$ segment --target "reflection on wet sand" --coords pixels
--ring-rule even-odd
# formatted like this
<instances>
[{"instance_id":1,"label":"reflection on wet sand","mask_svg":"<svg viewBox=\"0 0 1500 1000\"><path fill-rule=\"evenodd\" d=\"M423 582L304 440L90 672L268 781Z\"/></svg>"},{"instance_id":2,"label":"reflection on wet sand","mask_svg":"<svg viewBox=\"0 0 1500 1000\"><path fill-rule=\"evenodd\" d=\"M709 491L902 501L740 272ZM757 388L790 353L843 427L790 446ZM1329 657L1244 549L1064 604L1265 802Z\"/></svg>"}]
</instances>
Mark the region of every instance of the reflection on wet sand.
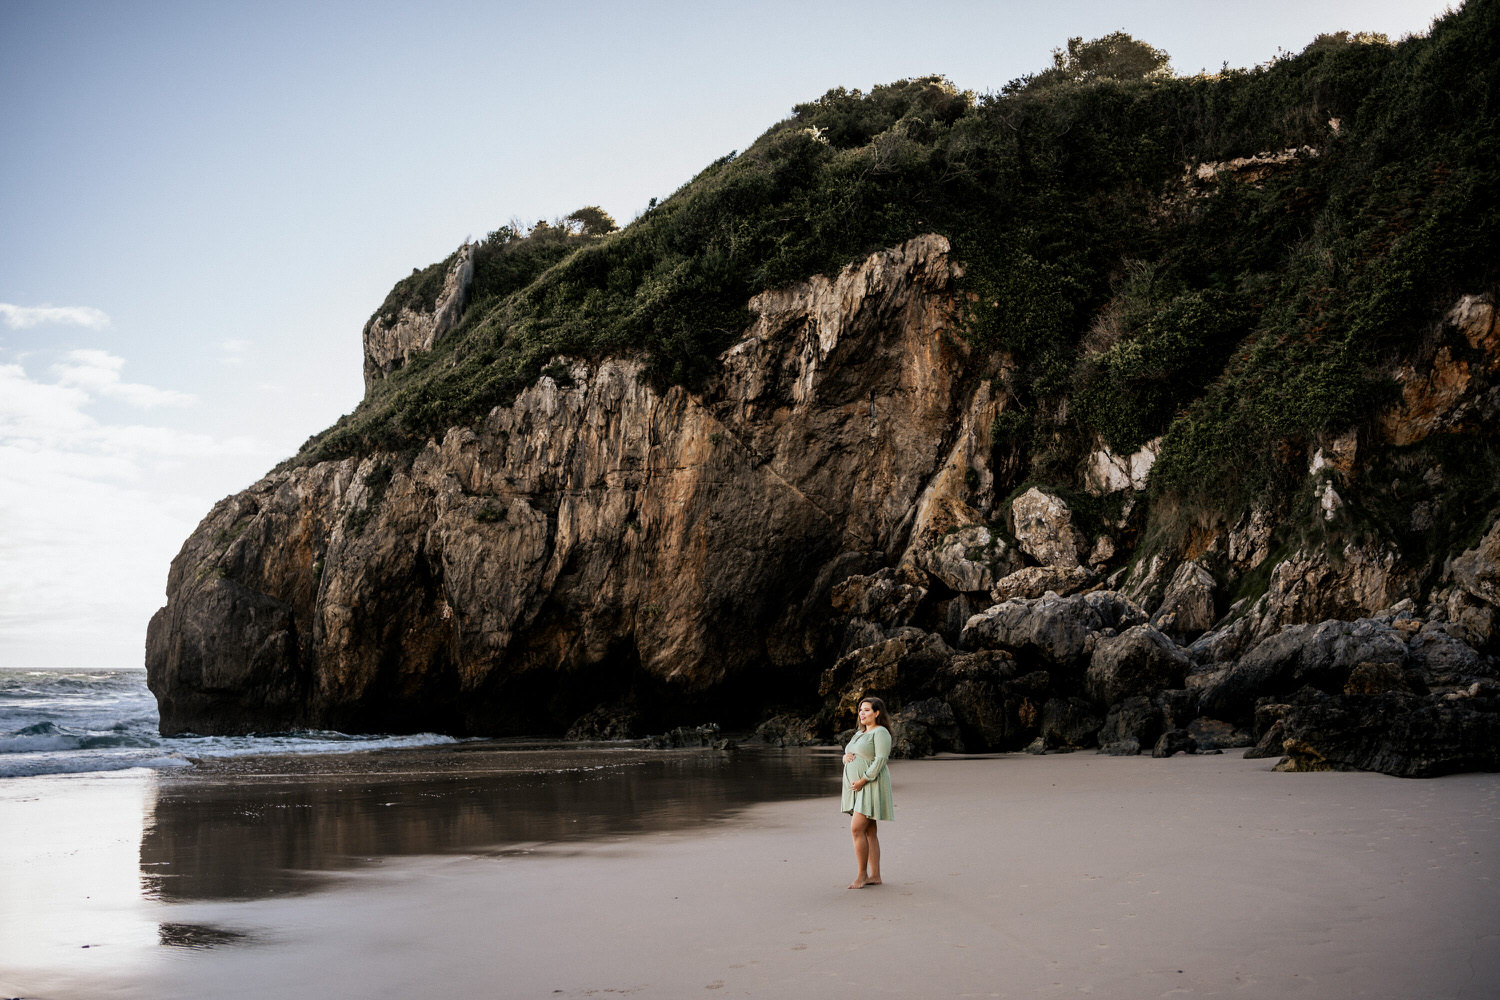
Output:
<instances>
[{"instance_id":1,"label":"reflection on wet sand","mask_svg":"<svg viewBox=\"0 0 1500 1000\"><path fill-rule=\"evenodd\" d=\"M828 795L838 775L829 755L805 751L666 751L487 743L327 758L265 757L206 762L189 773L162 775L141 841L140 864L145 895L167 902L253 899L313 890L337 873L390 856L507 850L519 845L682 828L729 814L754 802Z\"/></svg>"}]
</instances>

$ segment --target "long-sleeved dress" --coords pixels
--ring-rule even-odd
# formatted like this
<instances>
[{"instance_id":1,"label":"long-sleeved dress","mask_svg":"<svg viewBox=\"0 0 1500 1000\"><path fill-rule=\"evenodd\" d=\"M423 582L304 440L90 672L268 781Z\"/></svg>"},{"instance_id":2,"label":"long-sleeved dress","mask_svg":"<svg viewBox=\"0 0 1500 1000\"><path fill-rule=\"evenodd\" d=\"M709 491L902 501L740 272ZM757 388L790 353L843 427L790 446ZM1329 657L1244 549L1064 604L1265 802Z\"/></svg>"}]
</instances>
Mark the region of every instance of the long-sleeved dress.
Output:
<instances>
[{"instance_id":1,"label":"long-sleeved dress","mask_svg":"<svg viewBox=\"0 0 1500 1000\"><path fill-rule=\"evenodd\" d=\"M854 760L845 764L841 808L843 812L851 814L857 811L877 821L893 819L893 808L890 779L886 764L891 751L892 739L890 732L884 726L878 726L857 734L845 749L846 754L854 754ZM851 784L862 777L868 782L858 792L854 791Z\"/></svg>"}]
</instances>

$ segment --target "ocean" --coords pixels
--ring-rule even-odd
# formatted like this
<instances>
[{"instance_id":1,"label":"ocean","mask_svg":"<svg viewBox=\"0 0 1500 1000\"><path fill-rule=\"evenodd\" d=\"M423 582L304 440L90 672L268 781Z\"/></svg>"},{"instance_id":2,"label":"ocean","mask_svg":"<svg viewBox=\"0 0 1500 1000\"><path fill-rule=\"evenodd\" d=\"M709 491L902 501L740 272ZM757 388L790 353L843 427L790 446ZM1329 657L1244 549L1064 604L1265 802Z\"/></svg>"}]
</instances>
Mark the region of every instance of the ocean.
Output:
<instances>
[{"instance_id":1,"label":"ocean","mask_svg":"<svg viewBox=\"0 0 1500 1000\"><path fill-rule=\"evenodd\" d=\"M304 913L318 912L322 899L358 899L351 891L395 874L448 871L444 864L522 866L529 860L571 857L592 842L627 857L640 844L702 828L725 829L756 803L808 798L825 799L834 837L845 820L837 811L840 765L837 748L644 749L638 742L573 743L540 739L459 739L439 734L367 735L306 731L231 737L161 737L154 700L141 669L10 669L0 669L0 995L172 996L147 984L153 976L180 968L172 956L224 949L240 954L289 937ZM267 927L262 908L272 902L289 906Z\"/></svg>"},{"instance_id":2,"label":"ocean","mask_svg":"<svg viewBox=\"0 0 1500 1000\"><path fill-rule=\"evenodd\" d=\"M0 778L122 770L132 768L165 769L191 767L195 761L274 754L339 754L353 751L437 745L456 742L454 738L437 734L393 735L351 735L330 731L300 731L232 737L160 736L155 698L147 688L144 669L0 669Z\"/></svg>"}]
</instances>

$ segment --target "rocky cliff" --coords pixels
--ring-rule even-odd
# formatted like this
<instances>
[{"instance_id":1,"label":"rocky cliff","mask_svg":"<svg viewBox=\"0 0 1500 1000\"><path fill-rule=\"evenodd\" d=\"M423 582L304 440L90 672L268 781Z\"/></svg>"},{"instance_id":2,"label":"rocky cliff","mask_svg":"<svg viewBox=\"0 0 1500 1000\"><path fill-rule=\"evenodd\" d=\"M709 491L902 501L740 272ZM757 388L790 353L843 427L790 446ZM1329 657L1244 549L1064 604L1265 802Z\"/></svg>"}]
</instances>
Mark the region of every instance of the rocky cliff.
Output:
<instances>
[{"instance_id":1,"label":"rocky cliff","mask_svg":"<svg viewBox=\"0 0 1500 1000\"><path fill-rule=\"evenodd\" d=\"M987 388L954 332L954 273L945 239L931 235L872 257L857 267L754 299L755 324L722 356L720 371L701 391L651 389L628 357L573 363L556 377L546 376L473 428L457 428L411 453L385 453L278 472L215 507L171 566L168 604L150 623L148 661L165 731L228 731L318 724L344 728L513 732L558 729L603 702L622 701L662 716L675 704L721 703L744 692L795 702L826 643L830 588L845 576L899 560L913 537L929 537L955 513L935 498L935 486L963 475L986 420Z\"/></svg>"},{"instance_id":2,"label":"rocky cliff","mask_svg":"<svg viewBox=\"0 0 1500 1000\"><path fill-rule=\"evenodd\" d=\"M1340 32L1253 70L1187 77L1038 73L981 98L929 76L853 93L837 87L703 172L620 231L505 226L398 283L365 328L365 400L257 485L216 505L171 566L167 604L149 626L147 666L167 732L329 728L617 736L707 722L750 728L779 743L831 738L862 695L879 691L897 711L900 751L1013 749L1170 753L1246 746L1298 768L1357 767L1411 775L1499 765L1500 360L1497 178L1488 157L1500 133L1489 99L1500 73L1500 1L1473 0L1402 42Z\"/></svg>"},{"instance_id":3,"label":"rocky cliff","mask_svg":"<svg viewBox=\"0 0 1500 1000\"><path fill-rule=\"evenodd\" d=\"M1132 559L1130 511L1148 488L1154 446L1117 458L1100 444L1079 464L1080 494L1117 495L1120 520L1085 534L1065 499L1036 487L1012 490L991 430L1009 403L1001 371L979 364L955 331L961 312L947 240L930 234L830 275L753 299L754 320L701 389L653 389L629 357L575 362L541 379L472 428L456 428L416 449L281 470L215 507L172 563L167 604L150 623L147 661L165 732L225 732L303 727L476 733L561 732L618 735L715 713L745 725L783 706L802 711L771 721L767 738L816 738L844 724L861 694L881 690L901 708L906 750L1087 747L1133 752L1286 743L1306 766L1334 766L1313 737L1323 698L1378 698L1378 713L1439 712L1416 730L1464 747L1465 758L1383 745L1346 762L1412 774L1497 764L1496 596L1498 525L1443 565L1432 588L1381 541L1270 552L1277 514L1264 512L1198 540L1194 549ZM1407 411L1421 411L1427 434L1494 417L1495 311L1489 299L1469 297L1443 319L1444 336L1470 348L1462 363L1438 347L1428 370L1411 369L1372 443L1338 440L1310 455L1307 491L1327 517L1365 455L1421 432ZM1269 570L1262 594L1230 604L1224 581Z\"/></svg>"},{"instance_id":4,"label":"rocky cliff","mask_svg":"<svg viewBox=\"0 0 1500 1000\"><path fill-rule=\"evenodd\" d=\"M430 308L414 308L405 304L398 306L392 315L378 313L368 321L363 331L365 387L367 394L374 384L405 364L415 356L429 351L456 326L467 302L474 275L474 245L465 243L443 270L442 283Z\"/></svg>"}]
</instances>

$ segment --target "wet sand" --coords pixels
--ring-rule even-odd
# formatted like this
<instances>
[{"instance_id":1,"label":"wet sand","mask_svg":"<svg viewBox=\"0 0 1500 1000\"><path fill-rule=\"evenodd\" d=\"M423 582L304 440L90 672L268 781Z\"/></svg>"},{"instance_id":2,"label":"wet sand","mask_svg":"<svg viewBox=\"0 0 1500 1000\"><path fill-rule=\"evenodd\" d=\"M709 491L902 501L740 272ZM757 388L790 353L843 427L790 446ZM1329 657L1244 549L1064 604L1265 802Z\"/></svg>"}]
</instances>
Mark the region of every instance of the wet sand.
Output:
<instances>
[{"instance_id":1,"label":"wet sand","mask_svg":"<svg viewBox=\"0 0 1500 1000\"><path fill-rule=\"evenodd\" d=\"M794 783L796 798L740 806L733 795L687 807L736 779L712 761L694 766L669 820L610 829L619 810L587 810L635 779L637 798L651 799L658 778L626 779L631 767L596 772L598 785L568 783L570 808L592 817L589 832L463 847L471 832L452 840L446 853L363 853L376 843L350 831L382 826L378 801L362 813L345 796L320 799L288 811L336 812L358 817L346 830L360 851L326 851L307 880L253 892L198 876L195 892L163 891L161 870L191 861L207 871L245 867L220 851L257 841L189 836L196 823L201 831L234 810L212 805L198 820L177 822L170 847L152 827L142 828L130 872L135 900L36 900L34 912L73 907L90 949L65 935L21 961L14 947L0 944L0 994L29 997L1147 997L1486 998L1500 992L1500 775L1465 775L1417 782L1369 774L1277 774L1237 755L1160 759L1008 755L892 764L897 819L881 826L886 885L852 892L847 819L837 812L836 755L812 758L817 771L786 771L766 779ZM112 872L132 853L122 849L90 861L84 836L72 860ZM163 801L182 792L163 782L143 813L160 821ZM200 780L200 798L225 794L246 781ZM0 821L27 813L14 798L0 799ZM0 874L9 882L18 870L15 852L0 854ZM291 839L327 843L341 824ZM0 902L0 941L16 904ZM467 813L438 806L438 826ZM420 793L405 821L420 824ZM517 792L491 786L482 800Z\"/></svg>"}]
</instances>

